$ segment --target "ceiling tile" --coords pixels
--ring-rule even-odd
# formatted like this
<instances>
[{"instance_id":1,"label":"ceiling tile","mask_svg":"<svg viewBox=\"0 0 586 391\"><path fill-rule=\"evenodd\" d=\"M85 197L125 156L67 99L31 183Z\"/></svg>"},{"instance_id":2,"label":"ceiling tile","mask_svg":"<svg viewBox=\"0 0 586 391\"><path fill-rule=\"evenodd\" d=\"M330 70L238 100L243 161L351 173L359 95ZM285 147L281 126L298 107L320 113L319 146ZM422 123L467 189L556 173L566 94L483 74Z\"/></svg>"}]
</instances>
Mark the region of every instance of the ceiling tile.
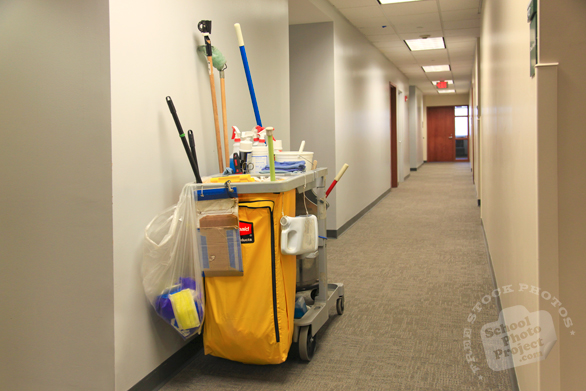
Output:
<instances>
[{"instance_id":1,"label":"ceiling tile","mask_svg":"<svg viewBox=\"0 0 586 391\"><path fill-rule=\"evenodd\" d=\"M400 48L406 47L406 45L403 40L397 39L399 40L387 40L379 42L373 42L374 45L382 51L383 49L387 49Z\"/></svg>"},{"instance_id":2,"label":"ceiling tile","mask_svg":"<svg viewBox=\"0 0 586 391\"><path fill-rule=\"evenodd\" d=\"M444 11L442 8L441 17L444 22L445 21L463 20L468 19L481 19L481 15L476 8L474 9L470 9L451 11Z\"/></svg>"},{"instance_id":3,"label":"ceiling tile","mask_svg":"<svg viewBox=\"0 0 586 391\"><path fill-rule=\"evenodd\" d=\"M476 44L477 40L477 38L473 36L455 36L453 37L445 37L446 44L449 46L449 45L453 44L472 43Z\"/></svg>"},{"instance_id":4,"label":"ceiling tile","mask_svg":"<svg viewBox=\"0 0 586 391\"><path fill-rule=\"evenodd\" d=\"M480 28L475 28L471 29L457 29L451 30L445 29L444 32L446 37L466 36L471 37L480 37Z\"/></svg>"},{"instance_id":5,"label":"ceiling tile","mask_svg":"<svg viewBox=\"0 0 586 391\"><path fill-rule=\"evenodd\" d=\"M428 0L426 1L420 1L404 3L389 4L381 6L383 12L386 16L390 17L398 15L408 15L438 12L437 4L435 0Z\"/></svg>"},{"instance_id":6,"label":"ceiling tile","mask_svg":"<svg viewBox=\"0 0 586 391\"><path fill-rule=\"evenodd\" d=\"M439 0L439 5L442 12L447 11L459 10L468 9L474 9L478 10L480 5L480 0Z\"/></svg>"},{"instance_id":7,"label":"ceiling tile","mask_svg":"<svg viewBox=\"0 0 586 391\"><path fill-rule=\"evenodd\" d=\"M439 12L435 12L431 13L408 15L396 15L388 16L389 21L394 24L415 24L420 23L418 24L433 23L439 23L440 21Z\"/></svg>"},{"instance_id":8,"label":"ceiling tile","mask_svg":"<svg viewBox=\"0 0 586 391\"><path fill-rule=\"evenodd\" d=\"M358 28L363 34L367 36L374 35L395 35L396 37L396 33L393 28L389 26L384 28L380 25L378 26L364 27L360 27Z\"/></svg>"},{"instance_id":9,"label":"ceiling tile","mask_svg":"<svg viewBox=\"0 0 586 391\"><path fill-rule=\"evenodd\" d=\"M426 75L434 80L441 80L452 79L453 81L453 76L451 72L449 71L445 72L427 72Z\"/></svg>"},{"instance_id":10,"label":"ceiling tile","mask_svg":"<svg viewBox=\"0 0 586 391\"><path fill-rule=\"evenodd\" d=\"M371 18L382 17L384 16L381 11L381 8L379 5L359 7L347 8L343 8L338 10L350 20L353 18Z\"/></svg>"},{"instance_id":11,"label":"ceiling tile","mask_svg":"<svg viewBox=\"0 0 586 391\"><path fill-rule=\"evenodd\" d=\"M329 0L329 2L338 8L358 7L363 6L369 6L373 5L373 0Z\"/></svg>"},{"instance_id":12,"label":"ceiling tile","mask_svg":"<svg viewBox=\"0 0 586 391\"><path fill-rule=\"evenodd\" d=\"M430 23L400 24L394 24L393 26L395 30L398 34L413 33L417 33L420 35L425 35L429 34L429 32L441 30L441 25L439 21Z\"/></svg>"},{"instance_id":13,"label":"ceiling tile","mask_svg":"<svg viewBox=\"0 0 586 391\"><path fill-rule=\"evenodd\" d=\"M448 50L456 52L456 51L461 52L465 51L466 52L474 51L474 50L476 46L476 42L475 41L471 41L458 43L449 43L446 39L446 47Z\"/></svg>"},{"instance_id":14,"label":"ceiling tile","mask_svg":"<svg viewBox=\"0 0 586 391\"><path fill-rule=\"evenodd\" d=\"M412 52L413 57L417 60L419 64L428 64L432 63L433 64L448 64L449 62L447 50L443 49L439 50L420 51Z\"/></svg>"},{"instance_id":15,"label":"ceiling tile","mask_svg":"<svg viewBox=\"0 0 586 391\"><path fill-rule=\"evenodd\" d=\"M455 29L463 29L476 28L480 28L480 19L466 19L468 20L448 21L444 21L443 24L444 29L448 30Z\"/></svg>"},{"instance_id":16,"label":"ceiling tile","mask_svg":"<svg viewBox=\"0 0 586 391\"><path fill-rule=\"evenodd\" d=\"M373 43L383 42L388 41L394 41L397 36L397 35L393 33L391 34L369 35L365 36Z\"/></svg>"},{"instance_id":17,"label":"ceiling tile","mask_svg":"<svg viewBox=\"0 0 586 391\"><path fill-rule=\"evenodd\" d=\"M419 38L423 34L421 33L401 33L403 34L399 34L400 38L404 40L411 39L415 39ZM438 31L428 31L424 32L431 37L442 37L443 35L442 31L440 30L436 30Z\"/></svg>"},{"instance_id":18,"label":"ceiling tile","mask_svg":"<svg viewBox=\"0 0 586 391\"><path fill-rule=\"evenodd\" d=\"M374 18L357 18L353 20L349 19L354 26L358 28L380 28L381 30L385 30L382 26L389 26L390 24L386 18L387 17L378 17Z\"/></svg>"}]
</instances>

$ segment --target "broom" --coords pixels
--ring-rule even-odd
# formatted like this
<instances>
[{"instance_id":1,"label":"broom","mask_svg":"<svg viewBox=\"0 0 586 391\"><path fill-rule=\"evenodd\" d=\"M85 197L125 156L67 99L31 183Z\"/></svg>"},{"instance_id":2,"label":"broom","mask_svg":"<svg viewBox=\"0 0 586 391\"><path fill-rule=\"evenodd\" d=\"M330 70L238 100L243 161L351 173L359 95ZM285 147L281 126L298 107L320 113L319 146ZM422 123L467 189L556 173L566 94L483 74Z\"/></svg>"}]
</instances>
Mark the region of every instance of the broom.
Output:
<instances>
[{"instance_id":1,"label":"broom","mask_svg":"<svg viewBox=\"0 0 586 391\"><path fill-rule=\"evenodd\" d=\"M226 167L230 167L230 161L229 144L227 119L226 104L225 81L225 71L227 68L226 60L223 55L216 47L212 46L212 61L213 67L219 71L221 88L221 98L223 126L224 146L224 153L226 161ZM205 44L198 47L198 51L205 56L207 55L207 48Z\"/></svg>"},{"instance_id":2,"label":"broom","mask_svg":"<svg viewBox=\"0 0 586 391\"><path fill-rule=\"evenodd\" d=\"M198 29L203 35L205 43L207 61L208 65L213 108L216 137L218 157L220 173L224 171L224 168L222 156L221 137L219 123L217 101L215 90L215 83L213 74L212 57L212 49L211 40L209 36L211 32L211 20L203 20L198 23Z\"/></svg>"}]
</instances>

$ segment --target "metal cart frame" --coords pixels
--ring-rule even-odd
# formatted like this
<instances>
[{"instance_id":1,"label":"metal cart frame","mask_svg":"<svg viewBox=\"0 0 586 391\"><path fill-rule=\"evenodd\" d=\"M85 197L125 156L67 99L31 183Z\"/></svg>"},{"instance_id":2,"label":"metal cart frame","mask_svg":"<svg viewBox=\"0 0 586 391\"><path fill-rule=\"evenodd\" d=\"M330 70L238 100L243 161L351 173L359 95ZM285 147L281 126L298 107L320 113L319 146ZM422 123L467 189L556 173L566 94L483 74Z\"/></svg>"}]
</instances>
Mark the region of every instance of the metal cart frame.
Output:
<instances>
[{"instance_id":1,"label":"metal cart frame","mask_svg":"<svg viewBox=\"0 0 586 391\"><path fill-rule=\"evenodd\" d=\"M344 311L344 283L328 283L327 270L327 259L326 196L326 182L327 168L318 168L295 176L277 177L284 180L273 182L254 182L230 183L230 187L237 187L238 194L261 193L280 193L296 189L299 194L314 189L317 196L318 239L318 254L317 258L319 270L318 291L313 304L308 306L308 310L302 318L294 320L295 329L293 336L293 342L298 344L299 356L302 360L310 361L315 350L317 341L316 335L329 318L329 310L335 306L338 314L342 315ZM214 188L224 185L219 183L202 184L203 189Z\"/></svg>"}]
</instances>

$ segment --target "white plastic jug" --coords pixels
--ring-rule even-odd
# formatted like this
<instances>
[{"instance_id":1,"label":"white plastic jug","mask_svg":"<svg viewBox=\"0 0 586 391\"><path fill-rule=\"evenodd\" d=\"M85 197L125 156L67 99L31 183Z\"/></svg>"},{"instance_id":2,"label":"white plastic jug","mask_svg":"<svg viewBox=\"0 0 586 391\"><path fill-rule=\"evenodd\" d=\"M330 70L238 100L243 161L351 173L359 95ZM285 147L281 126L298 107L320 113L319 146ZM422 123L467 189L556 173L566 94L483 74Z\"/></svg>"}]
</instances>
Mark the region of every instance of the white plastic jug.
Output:
<instances>
[{"instance_id":1,"label":"white plastic jug","mask_svg":"<svg viewBox=\"0 0 586 391\"><path fill-rule=\"evenodd\" d=\"M291 255L298 255L305 254L317 251L318 247L318 224L316 215L306 215L302 216L293 217L285 216L280 219L281 226L281 253Z\"/></svg>"}]
</instances>

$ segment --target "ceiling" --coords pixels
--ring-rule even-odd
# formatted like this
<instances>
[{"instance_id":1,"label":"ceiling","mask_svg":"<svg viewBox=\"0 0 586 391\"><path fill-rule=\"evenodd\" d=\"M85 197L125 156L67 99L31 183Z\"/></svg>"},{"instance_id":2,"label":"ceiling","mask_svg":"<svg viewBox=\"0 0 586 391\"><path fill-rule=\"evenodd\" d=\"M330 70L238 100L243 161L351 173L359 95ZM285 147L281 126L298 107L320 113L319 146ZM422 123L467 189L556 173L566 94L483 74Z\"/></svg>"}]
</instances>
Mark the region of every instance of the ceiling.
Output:
<instances>
[{"instance_id":1,"label":"ceiling","mask_svg":"<svg viewBox=\"0 0 586 391\"><path fill-rule=\"evenodd\" d=\"M403 3L380 5L377 0L328 0L356 27L393 63L407 76L411 85L415 85L425 94L439 94L431 81L442 80L454 80L454 85L447 86L451 89L455 86L456 93L469 93L476 43L480 33L480 12L482 0L422 0ZM311 23L323 21L323 15L310 11L313 7L310 2L294 2L298 5L291 8L290 23ZM444 37L446 49L440 49L411 52L403 40L420 38L423 34L432 37ZM452 71L427 73L423 72L422 65L444 65L449 64Z\"/></svg>"}]
</instances>

